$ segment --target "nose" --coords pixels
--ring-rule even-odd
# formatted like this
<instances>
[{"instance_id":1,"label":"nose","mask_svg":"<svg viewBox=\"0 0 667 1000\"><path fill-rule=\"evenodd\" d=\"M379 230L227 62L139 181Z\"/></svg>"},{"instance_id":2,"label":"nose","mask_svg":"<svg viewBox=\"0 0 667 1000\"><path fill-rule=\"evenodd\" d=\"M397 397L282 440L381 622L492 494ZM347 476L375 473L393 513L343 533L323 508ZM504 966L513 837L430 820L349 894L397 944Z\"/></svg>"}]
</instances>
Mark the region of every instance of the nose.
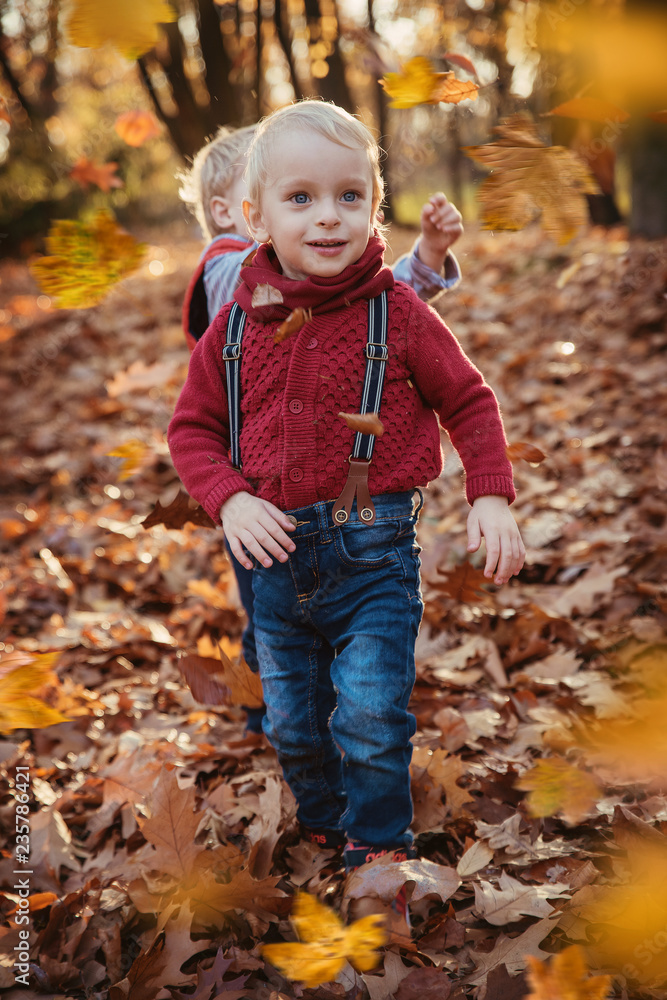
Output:
<instances>
[{"instance_id":1,"label":"nose","mask_svg":"<svg viewBox=\"0 0 667 1000\"><path fill-rule=\"evenodd\" d=\"M340 223L337 202L333 199L323 199L320 205L317 220L317 225L323 228L336 228Z\"/></svg>"}]
</instances>

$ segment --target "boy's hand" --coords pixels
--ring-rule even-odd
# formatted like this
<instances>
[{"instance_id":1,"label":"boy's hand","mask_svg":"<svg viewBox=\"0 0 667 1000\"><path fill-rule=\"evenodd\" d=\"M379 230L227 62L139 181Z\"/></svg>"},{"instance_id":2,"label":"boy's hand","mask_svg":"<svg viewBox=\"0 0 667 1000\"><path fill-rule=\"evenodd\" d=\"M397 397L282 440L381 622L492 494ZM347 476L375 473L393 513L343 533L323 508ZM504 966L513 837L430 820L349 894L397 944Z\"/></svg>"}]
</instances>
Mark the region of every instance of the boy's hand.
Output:
<instances>
[{"instance_id":1,"label":"boy's hand","mask_svg":"<svg viewBox=\"0 0 667 1000\"><path fill-rule=\"evenodd\" d=\"M287 552L295 551L295 544L285 532L294 530L294 526L282 511L269 502L245 492L238 492L230 497L222 506L220 514L223 528L231 550L240 563L247 569L253 569L253 564L243 550L243 546L266 567L272 566L272 561L267 553L274 555L279 561L284 562L288 559Z\"/></svg>"},{"instance_id":2,"label":"boy's hand","mask_svg":"<svg viewBox=\"0 0 667 1000\"><path fill-rule=\"evenodd\" d=\"M467 521L468 541L467 552L476 552L480 546L482 535L485 541L487 555L484 574L488 579L496 572L494 581L498 586L508 581L511 576L519 573L525 560L525 548L518 529L505 497L489 495L477 498L474 502Z\"/></svg>"},{"instance_id":3,"label":"boy's hand","mask_svg":"<svg viewBox=\"0 0 667 1000\"><path fill-rule=\"evenodd\" d=\"M442 192L438 192L423 206L421 216L421 227L422 233L418 249L419 259L437 273L441 272L447 252L463 232L462 217L454 205L450 203Z\"/></svg>"}]
</instances>

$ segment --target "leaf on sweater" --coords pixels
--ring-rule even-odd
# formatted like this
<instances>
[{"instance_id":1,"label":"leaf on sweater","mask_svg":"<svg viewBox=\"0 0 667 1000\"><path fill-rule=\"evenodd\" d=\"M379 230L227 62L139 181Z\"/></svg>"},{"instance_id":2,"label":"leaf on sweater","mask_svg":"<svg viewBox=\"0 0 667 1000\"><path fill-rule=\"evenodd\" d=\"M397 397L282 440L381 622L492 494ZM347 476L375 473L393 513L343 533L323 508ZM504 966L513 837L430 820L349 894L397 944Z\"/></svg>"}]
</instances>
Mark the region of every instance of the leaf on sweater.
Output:
<instances>
[{"instance_id":1,"label":"leaf on sweater","mask_svg":"<svg viewBox=\"0 0 667 1000\"><path fill-rule=\"evenodd\" d=\"M572 945L550 959L548 963L527 955L528 970L527 977L531 990L525 1000L555 1000L565 996L570 1000L604 1000L608 997L611 985L611 975L589 977L583 950L577 945Z\"/></svg>"},{"instance_id":2,"label":"leaf on sweater","mask_svg":"<svg viewBox=\"0 0 667 1000\"><path fill-rule=\"evenodd\" d=\"M386 941L383 917L375 914L362 918L346 928L332 910L307 893L299 892L296 897L292 917L294 927L301 938L301 942L263 945L262 955L287 978L303 982L306 987L313 988L336 979L348 959L359 972L371 971L378 963L379 957L377 951Z\"/></svg>"},{"instance_id":3,"label":"leaf on sweater","mask_svg":"<svg viewBox=\"0 0 667 1000\"><path fill-rule=\"evenodd\" d=\"M251 301L252 307L268 306L284 302L282 294L279 289L268 283L265 284L258 284L253 291Z\"/></svg>"},{"instance_id":4,"label":"leaf on sweater","mask_svg":"<svg viewBox=\"0 0 667 1000\"><path fill-rule=\"evenodd\" d=\"M506 450L506 454L509 460L513 462L523 460L529 463L539 464L547 457L538 447L526 442L514 442L507 445Z\"/></svg>"},{"instance_id":5,"label":"leaf on sweater","mask_svg":"<svg viewBox=\"0 0 667 1000\"><path fill-rule=\"evenodd\" d=\"M138 267L146 248L118 226L112 215L101 210L90 223L59 219L51 225L46 241L49 254L39 259L30 268L44 293L52 297L60 308L87 308L100 302L113 286Z\"/></svg>"},{"instance_id":6,"label":"leaf on sweater","mask_svg":"<svg viewBox=\"0 0 667 1000\"><path fill-rule=\"evenodd\" d=\"M147 141L160 135L161 129L159 122L152 112L141 110L130 110L119 115L114 124L115 131L127 144L133 147L140 147Z\"/></svg>"},{"instance_id":7,"label":"leaf on sweater","mask_svg":"<svg viewBox=\"0 0 667 1000\"><path fill-rule=\"evenodd\" d=\"M273 344L280 343L292 334L298 332L308 322L312 319L312 308L305 309L301 307L296 307L278 327L274 335Z\"/></svg>"},{"instance_id":8,"label":"leaf on sweater","mask_svg":"<svg viewBox=\"0 0 667 1000\"><path fill-rule=\"evenodd\" d=\"M142 527L146 529L159 525L164 525L167 529L181 530L187 522L199 526L213 528L218 527L210 517L184 490L179 488L175 497L163 507L161 500L157 501L153 509L142 522Z\"/></svg>"},{"instance_id":9,"label":"leaf on sweater","mask_svg":"<svg viewBox=\"0 0 667 1000\"><path fill-rule=\"evenodd\" d=\"M124 186L123 180L115 175L118 168L118 163L110 162L103 164L97 163L81 156L70 172L70 178L87 190L90 184L97 186L100 190L107 192L114 188L119 188Z\"/></svg>"},{"instance_id":10,"label":"leaf on sweater","mask_svg":"<svg viewBox=\"0 0 667 1000\"><path fill-rule=\"evenodd\" d=\"M462 147L466 154L493 172L483 183L479 190L484 229L519 231L540 216L543 227L560 245L568 242L580 228L588 223L588 208L585 195L599 193L599 189L587 167L575 153L564 147L548 147L541 141L535 123L523 113L509 117L493 130L500 137L494 142L476 146Z\"/></svg>"},{"instance_id":11,"label":"leaf on sweater","mask_svg":"<svg viewBox=\"0 0 667 1000\"><path fill-rule=\"evenodd\" d=\"M387 73L380 82L389 97L393 98L389 106L393 108L410 108L425 103L436 104L442 102L456 104L465 99L476 100L479 88L475 83L457 80L453 72L436 72L430 60L419 56L408 61L401 69L400 73Z\"/></svg>"},{"instance_id":12,"label":"leaf on sweater","mask_svg":"<svg viewBox=\"0 0 667 1000\"><path fill-rule=\"evenodd\" d=\"M339 412L338 415L351 430L365 434L371 434L381 438L384 432L384 427L377 413L367 413L369 414Z\"/></svg>"},{"instance_id":13,"label":"leaf on sweater","mask_svg":"<svg viewBox=\"0 0 667 1000\"><path fill-rule=\"evenodd\" d=\"M601 789L591 775L561 758L553 757L538 761L534 768L520 778L516 784L518 788L530 792L527 803L529 813L535 817L552 816L559 812L567 823L576 824L593 813L595 804L601 795Z\"/></svg>"},{"instance_id":14,"label":"leaf on sweater","mask_svg":"<svg viewBox=\"0 0 667 1000\"><path fill-rule=\"evenodd\" d=\"M81 47L100 48L106 43L111 44L128 59L136 59L155 46L159 38L158 23L173 22L177 17L176 10L165 0L115 0L114 4L106 0L74 0L67 23L69 39L73 45Z\"/></svg>"}]
</instances>

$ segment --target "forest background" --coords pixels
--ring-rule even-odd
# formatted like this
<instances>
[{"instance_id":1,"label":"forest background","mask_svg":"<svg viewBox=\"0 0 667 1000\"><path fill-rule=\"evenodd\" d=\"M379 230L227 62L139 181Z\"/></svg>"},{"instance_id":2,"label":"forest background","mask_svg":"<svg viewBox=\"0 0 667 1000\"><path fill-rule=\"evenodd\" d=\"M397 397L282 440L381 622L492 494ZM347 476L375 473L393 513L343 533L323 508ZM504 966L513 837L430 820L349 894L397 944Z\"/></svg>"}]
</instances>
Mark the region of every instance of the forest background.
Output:
<instances>
[{"instance_id":1,"label":"forest background","mask_svg":"<svg viewBox=\"0 0 667 1000\"><path fill-rule=\"evenodd\" d=\"M6 0L0 6L0 654L1 880L0 983L9 998L235 1000L360 1000L667 997L667 641L667 460L664 356L667 340L667 22L659 0L446 0L430 2L326 0L115 0ZM466 558L460 466L452 455L428 495L420 525L425 605L413 706L418 722L413 768L415 827L424 861L394 867L380 860L342 885L331 857L300 840L274 755L262 738L243 736L243 705L260 699L257 683L239 659L242 616L220 537L179 491L163 435L187 367L179 307L203 243L179 200L176 175L219 124L245 124L301 96L321 96L361 115L381 135L389 190L390 255L409 250L422 201L440 188L463 210L466 233L456 247L465 280L433 302L500 395L519 491L516 509L529 552L520 579L498 592ZM291 904L298 888L338 910L350 928L343 937L319 911L290 974L264 959L263 945L295 940ZM385 914L388 939L372 969L354 932L369 905ZM391 900L406 890L414 929L392 918ZM322 946L337 956L322 967Z\"/></svg>"}]
</instances>

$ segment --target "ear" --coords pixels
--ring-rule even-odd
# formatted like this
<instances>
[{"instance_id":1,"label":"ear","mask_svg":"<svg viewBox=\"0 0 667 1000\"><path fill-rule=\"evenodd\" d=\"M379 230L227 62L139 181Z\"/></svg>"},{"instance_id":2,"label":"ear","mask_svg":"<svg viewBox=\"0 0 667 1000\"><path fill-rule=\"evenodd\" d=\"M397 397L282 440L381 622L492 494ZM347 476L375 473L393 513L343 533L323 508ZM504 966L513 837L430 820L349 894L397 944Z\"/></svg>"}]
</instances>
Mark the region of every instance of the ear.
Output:
<instances>
[{"instance_id":1,"label":"ear","mask_svg":"<svg viewBox=\"0 0 667 1000\"><path fill-rule=\"evenodd\" d=\"M266 243L270 242L270 235L267 230L263 219L260 207L245 199L242 204L243 214L251 234L256 241L260 243Z\"/></svg>"},{"instance_id":2,"label":"ear","mask_svg":"<svg viewBox=\"0 0 667 1000\"><path fill-rule=\"evenodd\" d=\"M230 215L230 201L226 198L222 196L214 196L209 200L210 212L214 222L220 231L233 231L234 227L234 222Z\"/></svg>"}]
</instances>

